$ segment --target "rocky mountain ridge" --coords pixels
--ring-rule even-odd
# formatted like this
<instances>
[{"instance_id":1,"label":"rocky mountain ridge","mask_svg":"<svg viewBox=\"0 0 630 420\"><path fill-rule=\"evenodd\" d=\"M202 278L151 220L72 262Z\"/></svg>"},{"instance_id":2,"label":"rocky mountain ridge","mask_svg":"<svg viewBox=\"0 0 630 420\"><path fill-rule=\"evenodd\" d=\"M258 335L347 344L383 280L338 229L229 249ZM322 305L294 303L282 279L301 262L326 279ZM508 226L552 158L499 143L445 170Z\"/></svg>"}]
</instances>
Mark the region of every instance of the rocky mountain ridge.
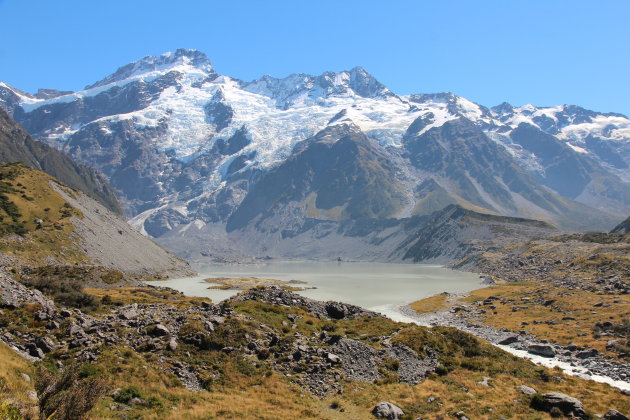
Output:
<instances>
[{"instance_id":1,"label":"rocky mountain ridge","mask_svg":"<svg viewBox=\"0 0 630 420\"><path fill-rule=\"evenodd\" d=\"M361 68L318 76L295 74L281 79L266 76L249 83L218 74L204 54L193 50L179 50L156 57L146 56L79 92L33 96L0 83L0 105L38 139L61 149L79 161L103 172L118 194L134 227L156 238L183 237L184 232L227 231L260 228L277 230L284 226L305 226L308 219L343 221L359 217L398 218L425 215L454 203L484 213L545 220L568 230L597 229L608 230L630 211L630 120L622 114L593 112L573 105L546 107L500 105L490 109L449 93L399 96L392 92ZM260 202L262 191L267 192L275 175L291 185L273 201ZM369 204L354 205L369 191ZM299 163L310 168L302 172L290 169ZM333 156L338 160L336 165L325 164ZM364 145L344 149L343 144Z\"/></svg>"}]
</instances>

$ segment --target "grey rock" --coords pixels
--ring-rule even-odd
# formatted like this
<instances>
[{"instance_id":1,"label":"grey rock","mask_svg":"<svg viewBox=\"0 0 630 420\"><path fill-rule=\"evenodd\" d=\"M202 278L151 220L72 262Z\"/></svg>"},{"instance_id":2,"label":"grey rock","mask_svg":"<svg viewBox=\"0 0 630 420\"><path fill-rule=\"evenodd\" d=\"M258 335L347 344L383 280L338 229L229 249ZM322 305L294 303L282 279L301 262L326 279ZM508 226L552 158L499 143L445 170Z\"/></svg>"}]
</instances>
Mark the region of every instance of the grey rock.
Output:
<instances>
[{"instance_id":1,"label":"grey rock","mask_svg":"<svg viewBox=\"0 0 630 420\"><path fill-rule=\"evenodd\" d=\"M170 351L174 351L177 349L178 345L178 344L175 338L171 338L168 344L168 348Z\"/></svg>"},{"instance_id":2,"label":"grey rock","mask_svg":"<svg viewBox=\"0 0 630 420\"><path fill-rule=\"evenodd\" d=\"M586 350L578 353L577 352L576 357L582 359L592 358L598 355L599 352L595 349L589 349L591 350Z\"/></svg>"},{"instance_id":3,"label":"grey rock","mask_svg":"<svg viewBox=\"0 0 630 420\"><path fill-rule=\"evenodd\" d=\"M519 341L519 336L515 335L513 335L505 338L498 342L498 344L503 345L509 345L515 343Z\"/></svg>"},{"instance_id":4,"label":"grey rock","mask_svg":"<svg viewBox=\"0 0 630 420\"><path fill-rule=\"evenodd\" d=\"M555 352L554 348L550 345L544 344L532 344L527 347L527 351L532 354L550 358L555 356Z\"/></svg>"},{"instance_id":5,"label":"grey rock","mask_svg":"<svg viewBox=\"0 0 630 420\"><path fill-rule=\"evenodd\" d=\"M522 385L518 387L518 388L520 392L526 395L533 395L537 393L537 391L529 386Z\"/></svg>"},{"instance_id":6,"label":"grey rock","mask_svg":"<svg viewBox=\"0 0 630 420\"><path fill-rule=\"evenodd\" d=\"M555 407L561 410L565 415L580 418L585 418L586 416L582 403L577 399L561 393L555 392L542 394L545 402L545 406L548 411Z\"/></svg>"},{"instance_id":7,"label":"grey rock","mask_svg":"<svg viewBox=\"0 0 630 420\"><path fill-rule=\"evenodd\" d=\"M158 324L150 328L148 332L150 336L157 337L166 336L170 334L170 332L168 328L161 324Z\"/></svg>"},{"instance_id":8,"label":"grey rock","mask_svg":"<svg viewBox=\"0 0 630 420\"><path fill-rule=\"evenodd\" d=\"M74 322L71 322L71 323L68 330L69 335L73 337L81 336L85 336L85 331L79 325Z\"/></svg>"},{"instance_id":9,"label":"grey rock","mask_svg":"<svg viewBox=\"0 0 630 420\"><path fill-rule=\"evenodd\" d=\"M128 405L133 406L148 406L148 402L143 399L137 397L133 397L128 403Z\"/></svg>"},{"instance_id":10,"label":"grey rock","mask_svg":"<svg viewBox=\"0 0 630 420\"><path fill-rule=\"evenodd\" d=\"M29 355L36 358L43 359L45 356L44 352L38 347L34 344L30 343L27 348Z\"/></svg>"},{"instance_id":11,"label":"grey rock","mask_svg":"<svg viewBox=\"0 0 630 420\"><path fill-rule=\"evenodd\" d=\"M614 409L610 409L604 414L602 418L606 420L629 420L627 416L618 411Z\"/></svg>"},{"instance_id":12,"label":"grey rock","mask_svg":"<svg viewBox=\"0 0 630 420\"><path fill-rule=\"evenodd\" d=\"M377 418L381 418L391 420L395 420L399 419L404 416L404 412L397 406L389 402L380 402L372 409L371 413Z\"/></svg>"},{"instance_id":13,"label":"grey rock","mask_svg":"<svg viewBox=\"0 0 630 420\"><path fill-rule=\"evenodd\" d=\"M136 303L135 307L129 307L124 309L119 312L119 318L125 320L132 320L138 318L139 314L137 309L137 305Z\"/></svg>"},{"instance_id":14,"label":"grey rock","mask_svg":"<svg viewBox=\"0 0 630 420\"><path fill-rule=\"evenodd\" d=\"M225 317L219 316L212 316L208 318L209 321L214 324L223 324L225 321Z\"/></svg>"},{"instance_id":15,"label":"grey rock","mask_svg":"<svg viewBox=\"0 0 630 420\"><path fill-rule=\"evenodd\" d=\"M489 385L489 381L492 379L489 377L484 376L482 380L477 382L479 384L488 387Z\"/></svg>"},{"instance_id":16,"label":"grey rock","mask_svg":"<svg viewBox=\"0 0 630 420\"><path fill-rule=\"evenodd\" d=\"M72 316L73 314L70 310L66 309L64 309L59 312L59 314L64 318L68 318Z\"/></svg>"},{"instance_id":17,"label":"grey rock","mask_svg":"<svg viewBox=\"0 0 630 420\"><path fill-rule=\"evenodd\" d=\"M457 419L462 420L469 420L469 419L462 410L458 412L454 413L454 415Z\"/></svg>"},{"instance_id":18,"label":"grey rock","mask_svg":"<svg viewBox=\"0 0 630 420\"><path fill-rule=\"evenodd\" d=\"M329 362L334 364L338 364L342 361L340 357L336 355L331 353L327 353L326 357Z\"/></svg>"},{"instance_id":19,"label":"grey rock","mask_svg":"<svg viewBox=\"0 0 630 420\"><path fill-rule=\"evenodd\" d=\"M55 350L57 347L51 338L47 337L42 337L37 340L37 346L42 349L45 353L48 353Z\"/></svg>"}]
</instances>

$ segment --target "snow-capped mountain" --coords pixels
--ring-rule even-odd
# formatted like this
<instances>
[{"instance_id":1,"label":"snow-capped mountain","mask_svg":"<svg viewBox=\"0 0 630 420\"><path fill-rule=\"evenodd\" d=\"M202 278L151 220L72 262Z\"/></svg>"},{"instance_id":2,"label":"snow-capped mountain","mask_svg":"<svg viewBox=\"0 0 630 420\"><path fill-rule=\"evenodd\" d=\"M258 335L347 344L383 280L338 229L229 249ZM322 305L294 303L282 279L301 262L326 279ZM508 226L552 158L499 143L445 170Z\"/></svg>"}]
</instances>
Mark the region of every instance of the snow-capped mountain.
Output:
<instances>
[{"instance_id":1,"label":"snow-capped mountain","mask_svg":"<svg viewBox=\"0 0 630 420\"><path fill-rule=\"evenodd\" d=\"M543 219L567 228L609 228L630 212L630 120L621 114L602 114L571 105L545 107L500 105L489 109L449 93L398 96L361 68L315 76L297 73L281 79L267 76L247 83L216 72L203 52L182 49L156 57L150 56L129 64L77 93L42 90L34 96L0 83L0 104L35 137L66 152L79 161L103 171L120 196L133 225L155 237L185 235L192 230L213 232L226 226L232 231L252 227L280 232L287 222L302 229L308 219L399 218L426 214L454 203L490 213Z\"/></svg>"}]
</instances>

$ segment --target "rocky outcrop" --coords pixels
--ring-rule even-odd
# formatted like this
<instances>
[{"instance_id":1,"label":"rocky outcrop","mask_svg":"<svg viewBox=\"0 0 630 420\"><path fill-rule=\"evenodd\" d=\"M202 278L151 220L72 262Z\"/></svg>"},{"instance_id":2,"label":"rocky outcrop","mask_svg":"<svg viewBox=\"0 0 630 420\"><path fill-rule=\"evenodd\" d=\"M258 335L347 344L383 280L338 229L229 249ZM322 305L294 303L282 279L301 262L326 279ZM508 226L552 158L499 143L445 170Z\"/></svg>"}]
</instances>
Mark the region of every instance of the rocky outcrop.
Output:
<instances>
[{"instance_id":1,"label":"rocky outcrop","mask_svg":"<svg viewBox=\"0 0 630 420\"><path fill-rule=\"evenodd\" d=\"M41 306L45 312L54 308L54 303L43 295L40 291L27 288L22 284L14 280L7 274L0 270L0 307L18 308L26 304L37 304Z\"/></svg>"},{"instance_id":2,"label":"rocky outcrop","mask_svg":"<svg viewBox=\"0 0 630 420\"><path fill-rule=\"evenodd\" d=\"M240 293L230 300L237 302L253 300L276 305L293 306L297 306L302 307L317 316L326 319L349 319L357 317L382 317L382 315L369 311L357 306L340 302L322 302L309 299L283 289L277 286L249 289Z\"/></svg>"},{"instance_id":3,"label":"rocky outcrop","mask_svg":"<svg viewBox=\"0 0 630 420\"><path fill-rule=\"evenodd\" d=\"M158 354L168 371L174 373L189 389L202 389L198 375L205 367L188 364L175 356L179 346L184 344L202 351L220 351L234 356L265 360L272 369L284 375L313 394L321 397L342 391L344 380L374 382L384 378L384 370L388 364L396 363L395 376L399 382L418 383L436 369L439 356L431 351L423 357L401 343L389 344L389 336L375 337L369 342L350 337L323 332L318 335L309 336L296 333L282 337L265 325L257 325L234 309L230 305L248 301L266 302L274 307L292 307L303 309L323 320L335 320L327 314L326 307L334 303L337 308L344 308L344 319L381 317L377 314L337 302L317 302L278 288L258 289L243 292L226 304L202 302L198 305L179 307L167 304L136 304L114 307L103 315L92 316L75 309L57 307L37 292L32 295L19 283L9 282L6 288L10 290L16 289L13 306L22 302L35 303L42 306L35 316L40 326L26 332L19 326L6 328L0 339L12 347L34 359L40 360L52 351L71 352L80 360L93 360L98 357L101 346L115 344L129 347L141 353L150 352ZM165 288L151 287L145 291L175 299L181 298L180 294ZM290 313L283 324L288 328L299 320L299 316ZM249 330L243 330L243 325L249 325Z\"/></svg>"}]
</instances>

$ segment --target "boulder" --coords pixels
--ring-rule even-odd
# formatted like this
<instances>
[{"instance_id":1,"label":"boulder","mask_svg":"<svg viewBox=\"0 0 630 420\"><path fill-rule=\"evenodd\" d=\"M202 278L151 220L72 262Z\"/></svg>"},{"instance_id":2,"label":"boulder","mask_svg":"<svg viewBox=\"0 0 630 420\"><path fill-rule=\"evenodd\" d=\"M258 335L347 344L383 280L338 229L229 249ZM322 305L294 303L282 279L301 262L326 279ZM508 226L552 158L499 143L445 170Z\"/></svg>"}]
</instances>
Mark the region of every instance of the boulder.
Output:
<instances>
[{"instance_id":1,"label":"boulder","mask_svg":"<svg viewBox=\"0 0 630 420\"><path fill-rule=\"evenodd\" d=\"M170 334L170 332L168 328L161 324L158 324L150 328L148 332L150 336L157 337L166 336Z\"/></svg>"},{"instance_id":2,"label":"boulder","mask_svg":"<svg viewBox=\"0 0 630 420\"><path fill-rule=\"evenodd\" d=\"M509 345L515 343L519 341L519 337L515 335L512 335L505 338L498 342L499 345Z\"/></svg>"},{"instance_id":3,"label":"boulder","mask_svg":"<svg viewBox=\"0 0 630 420\"><path fill-rule=\"evenodd\" d=\"M341 363L341 359L340 357L336 355L331 353L327 353L326 358L327 356L327 359L330 363L335 364Z\"/></svg>"},{"instance_id":4,"label":"boulder","mask_svg":"<svg viewBox=\"0 0 630 420\"><path fill-rule=\"evenodd\" d=\"M74 322L70 322L68 332L71 337L78 337L83 336L85 335L85 331L79 325Z\"/></svg>"},{"instance_id":5,"label":"boulder","mask_svg":"<svg viewBox=\"0 0 630 420\"><path fill-rule=\"evenodd\" d=\"M29 344L27 348L28 352L29 355L36 358L43 359L45 356L43 351L38 347L35 344L31 343L32 344Z\"/></svg>"},{"instance_id":6,"label":"boulder","mask_svg":"<svg viewBox=\"0 0 630 420\"><path fill-rule=\"evenodd\" d=\"M131 320L136 319L139 315L137 309L133 308L128 308L121 310L119 314L119 318L125 320Z\"/></svg>"},{"instance_id":7,"label":"boulder","mask_svg":"<svg viewBox=\"0 0 630 420\"><path fill-rule=\"evenodd\" d=\"M168 348L170 351L174 351L177 349L178 345L178 344L175 338L171 338L168 344Z\"/></svg>"},{"instance_id":8,"label":"boulder","mask_svg":"<svg viewBox=\"0 0 630 420\"><path fill-rule=\"evenodd\" d=\"M570 416L578 418L585 418L586 416L582 403L577 399L561 393L555 392L542 394L545 404L546 411L550 411L552 408L556 407L562 411L566 416Z\"/></svg>"},{"instance_id":9,"label":"boulder","mask_svg":"<svg viewBox=\"0 0 630 420\"><path fill-rule=\"evenodd\" d=\"M371 412L376 418L380 418L392 420L396 420L404 416L404 412L397 406L389 402L380 402L375 406Z\"/></svg>"},{"instance_id":10,"label":"boulder","mask_svg":"<svg viewBox=\"0 0 630 420\"><path fill-rule=\"evenodd\" d=\"M592 349L588 350L582 351L576 354L576 357L582 359L590 358L594 357L598 355L598 351L595 349Z\"/></svg>"},{"instance_id":11,"label":"boulder","mask_svg":"<svg viewBox=\"0 0 630 420\"><path fill-rule=\"evenodd\" d=\"M537 355L550 358L555 356L555 351L551 345L543 344L532 344L527 347L527 351L531 354Z\"/></svg>"},{"instance_id":12,"label":"boulder","mask_svg":"<svg viewBox=\"0 0 630 420\"><path fill-rule=\"evenodd\" d=\"M606 420L629 420L628 417L616 410L612 409L610 409L604 414L602 418Z\"/></svg>"},{"instance_id":13,"label":"boulder","mask_svg":"<svg viewBox=\"0 0 630 420\"><path fill-rule=\"evenodd\" d=\"M42 349L45 353L48 353L54 351L57 347L50 337L42 337L37 340L37 346Z\"/></svg>"},{"instance_id":14,"label":"boulder","mask_svg":"<svg viewBox=\"0 0 630 420\"><path fill-rule=\"evenodd\" d=\"M529 386L522 385L518 387L518 388L520 392L526 395L533 395L537 393L537 391Z\"/></svg>"},{"instance_id":15,"label":"boulder","mask_svg":"<svg viewBox=\"0 0 630 420\"><path fill-rule=\"evenodd\" d=\"M329 317L335 319L342 319L347 316L347 310L344 304L337 302L328 302L325 307L326 312Z\"/></svg>"}]
</instances>

